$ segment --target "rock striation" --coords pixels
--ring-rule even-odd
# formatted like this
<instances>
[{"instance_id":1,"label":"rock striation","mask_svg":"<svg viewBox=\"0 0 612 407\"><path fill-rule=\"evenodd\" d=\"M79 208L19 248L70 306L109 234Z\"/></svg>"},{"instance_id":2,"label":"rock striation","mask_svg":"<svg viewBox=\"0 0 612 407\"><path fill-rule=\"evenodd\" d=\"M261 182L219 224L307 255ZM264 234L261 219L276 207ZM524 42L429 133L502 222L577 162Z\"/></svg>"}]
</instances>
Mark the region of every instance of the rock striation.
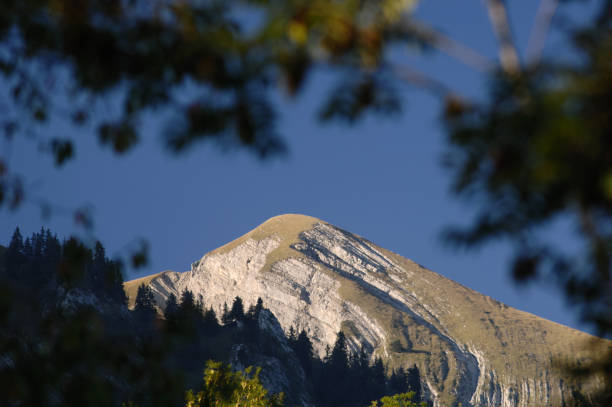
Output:
<instances>
[{"instance_id":1,"label":"rock striation","mask_svg":"<svg viewBox=\"0 0 612 407\"><path fill-rule=\"evenodd\" d=\"M417 365L421 371L424 389L436 406L494 406L515 407L561 405L575 390L587 395L602 384L593 381L590 388L581 387L552 365L557 362L575 362L592 356L592 344L596 343L600 351L611 347L610 342L515 309L463 286L366 240L318 219L301 215L281 215L267 221L249 233L211 252L192 264L191 270L181 273L169 271L126 283L126 289L132 300L138 284L145 283L151 287L161 307L172 292L178 297L185 290L189 290L219 312L237 296L241 297L247 306L262 298L266 307L275 315L283 330L288 331L291 326L308 333L317 352L322 356L327 345L332 345L339 330L344 331L353 350L365 347L373 356L381 356L390 368Z\"/></svg>"}]
</instances>

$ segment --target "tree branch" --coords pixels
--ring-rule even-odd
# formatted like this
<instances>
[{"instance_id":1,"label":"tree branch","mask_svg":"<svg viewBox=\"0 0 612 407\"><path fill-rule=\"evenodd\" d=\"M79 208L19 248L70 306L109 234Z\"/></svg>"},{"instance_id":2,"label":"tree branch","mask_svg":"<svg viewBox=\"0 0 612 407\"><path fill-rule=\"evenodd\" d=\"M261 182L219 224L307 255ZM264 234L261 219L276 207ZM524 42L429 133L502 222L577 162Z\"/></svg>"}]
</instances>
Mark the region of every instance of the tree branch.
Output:
<instances>
[{"instance_id":1,"label":"tree branch","mask_svg":"<svg viewBox=\"0 0 612 407\"><path fill-rule=\"evenodd\" d=\"M434 95L443 99L447 99L451 98L462 101L465 106L470 105L465 101L468 99L463 97L457 92L445 84L434 78L428 76L424 73L414 68L404 65L402 66L397 66L392 69L394 74L399 78L405 81L428 91Z\"/></svg>"},{"instance_id":2,"label":"tree branch","mask_svg":"<svg viewBox=\"0 0 612 407\"><path fill-rule=\"evenodd\" d=\"M551 21L556 11L558 4L558 0L541 0L538 10L531 32L527 48L527 59L530 64L535 65L539 63L549 30Z\"/></svg>"},{"instance_id":3,"label":"tree branch","mask_svg":"<svg viewBox=\"0 0 612 407\"><path fill-rule=\"evenodd\" d=\"M520 69L520 64L518 54L513 40L509 21L506 8L505 0L483 0L487 7L490 20L499 43L499 56L501 67L509 74L516 74Z\"/></svg>"},{"instance_id":4,"label":"tree branch","mask_svg":"<svg viewBox=\"0 0 612 407\"><path fill-rule=\"evenodd\" d=\"M495 65L490 59L468 46L456 40L451 37L436 30L425 22L410 19L406 19L404 23L406 30L416 35L423 40L454 58L475 69L481 72L489 72L493 69Z\"/></svg>"}]
</instances>

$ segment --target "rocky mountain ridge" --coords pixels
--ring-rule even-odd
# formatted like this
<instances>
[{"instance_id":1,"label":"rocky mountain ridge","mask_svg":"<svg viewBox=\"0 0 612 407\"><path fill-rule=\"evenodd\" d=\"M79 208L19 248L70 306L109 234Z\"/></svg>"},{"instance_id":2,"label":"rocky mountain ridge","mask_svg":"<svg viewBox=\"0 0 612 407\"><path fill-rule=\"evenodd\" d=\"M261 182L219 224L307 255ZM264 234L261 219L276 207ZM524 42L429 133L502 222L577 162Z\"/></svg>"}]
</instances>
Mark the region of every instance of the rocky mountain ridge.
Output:
<instances>
[{"instance_id":1,"label":"rocky mountain ridge","mask_svg":"<svg viewBox=\"0 0 612 407\"><path fill-rule=\"evenodd\" d=\"M374 356L381 356L390 368L416 364L422 373L424 389L437 406L499 406L510 407L562 405L575 390L587 395L602 384L595 381L582 388L551 364L588 359L593 351L587 344L595 343L601 349L611 347L609 342L512 308L463 286L355 235L315 218L299 215L282 215L269 220L245 235L207 254L193 264L190 271L179 273L170 271L128 282L125 289L133 302L137 286L143 283L152 288L160 307L171 293L179 296L186 288L219 311L237 295L247 304L254 304L260 296L286 332L290 326L306 330L319 354L324 354L326 346L333 344L338 331L343 330L352 349L364 347Z\"/></svg>"}]
</instances>

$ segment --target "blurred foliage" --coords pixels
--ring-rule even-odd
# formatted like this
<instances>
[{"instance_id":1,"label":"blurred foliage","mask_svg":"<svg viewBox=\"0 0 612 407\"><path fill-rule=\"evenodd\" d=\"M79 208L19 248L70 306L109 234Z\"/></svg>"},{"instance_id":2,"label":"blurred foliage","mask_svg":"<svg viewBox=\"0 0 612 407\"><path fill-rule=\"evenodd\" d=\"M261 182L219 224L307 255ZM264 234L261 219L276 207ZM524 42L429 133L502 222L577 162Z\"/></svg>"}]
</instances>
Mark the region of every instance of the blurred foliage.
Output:
<instances>
[{"instance_id":1,"label":"blurred foliage","mask_svg":"<svg viewBox=\"0 0 612 407\"><path fill-rule=\"evenodd\" d=\"M0 119L6 137L25 132L31 123L48 124L60 117L78 127L96 128L100 142L118 153L125 153L143 136L139 121L146 112L170 111L172 117L164 133L169 149L180 152L199 139L214 139L224 146L243 146L263 157L283 152L284 144L275 129L275 108L270 100L270 91L283 86L290 95L298 93L314 66L324 64L348 66L359 71L382 74L386 52L392 44L417 37L399 24L415 5L413 0L278 1L246 0L226 1L170 0L6 0L0 12L0 74L7 91L1 96L14 108L2 114ZM76 154L70 139L52 139L49 148L57 165L62 165ZM116 117L101 117L92 109L96 102L110 99L120 104ZM359 99L360 112L380 102L362 91L353 96ZM58 92L71 100L68 108L58 109Z\"/></svg>"},{"instance_id":2,"label":"blurred foliage","mask_svg":"<svg viewBox=\"0 0 612 407\"><path fill-rule=\"evenodd\" d=\"M566 298L580 311L584 321L595 327L600 335L609 337L612 333L612 115L610 111L612 96L612 2L602 2L597 18L587 26L570 31L573 56L570 60L546 61L511 75L500 72L492 77L489 98L485 103L468 105L449 98L444 118L448 131L448 152L444 160L454 174L454 193L473 202L479 211L470 226L449 229L446 236L450 242L468 247L474 247L498 239L506 239L514 244L515 252L511 270L516 281L523 283L534 280L556 283L564 290ZM597 374L606 378L606 385L596 400L596 405L612 405L612 354L602 354L600 359L587 366L565 366L587 380ZM557 221L569 221L573 224L579 247L569 250L554 243L541 232Z\"/></svg>"},{"instance_id":3,"label":"blurred foliage","mask_svg":"<svg viewBox=\"0 0 612 407\"><path fill-rule=\"evenodd\" d=\"M582 306L586 320L595 324L603 335L612 330L612 295L610 275L612 252L612 195L609 182L612 177L612 118L609 101L612 97L612 23L604 8L599 24L573 33L575 50L578 54L573 63L544 64L514 75L499 74L492 78L489 100L482 105L456 106L459 102L451 100L444 119L448 128L449 146L446 161L454 175L454 192L459 196L469 198L481 209L476 220L469 228L451 230L448 235L451 241L469 246L478 245L497 238L507 238L516 243L517 251L513 268L514 277L521 282L541 275L559 281L565 288L568 297ZM558 219L572 219L575 223L576 231L585 246L581 257L577 258L537 239L537 232Z\"/></svg>"},{"instance_id":4,"label":"blurred foliage","mask_svg":"<svg viewBox=\"0 0 612 407\"><path fill-rule=\"evenodd\" d=\"M103 246L98 242L90 249L74 238L62 241L48 230L43 229L24 240L17 228L8 247L0 253L0 392L0 406L101 406L120 405L123 400L132 400L139 405L171 406L184 388L180 374L168 375L167 357L168 351L160 337L142 341L141 328L135 325L127 311L122 274L118 264L108 259Z\"/></svg>"},{"instance_id":5,"label":"blurred foliage","mask_svg":"<svg viewBox=\"0 0 612 407\"><path fill-rule=\"evenodd\" d=\"M398 113L400 110L400 104L396 90L391 83L382 78L378 78L374 75L365 75L364 77L356 78L341 83L332 91L332 95L325 105L320 109L319 116L321 120L342 119L352 123L362 117L364 113L368 109L377 114L387 114Z\"/></svg>"}]
</instances>

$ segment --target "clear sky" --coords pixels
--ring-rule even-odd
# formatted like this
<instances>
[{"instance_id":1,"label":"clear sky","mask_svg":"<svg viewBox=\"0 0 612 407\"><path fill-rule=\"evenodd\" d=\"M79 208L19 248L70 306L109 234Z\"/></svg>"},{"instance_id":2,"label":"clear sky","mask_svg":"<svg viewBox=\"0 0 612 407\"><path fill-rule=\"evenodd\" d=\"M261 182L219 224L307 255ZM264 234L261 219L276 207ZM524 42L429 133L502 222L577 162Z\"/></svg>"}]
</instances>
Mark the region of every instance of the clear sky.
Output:
<instances>
[{"instance_id":1,"label":"clear sky","mask_svg":"<svg viewBox=\"0 0 612 407\"><path fill-rule=\"evenodd\" d=\"M243 151L224 153L211 145L200 145L185 154L175 156L165 151L159 136L159 120L152 119L145 124L148 135L135 149L122 158L100 147L92 134L77 135L77 158L61 169L54 169L51 158L38 152L35 140L20 140L1 146L11 168L24 175L30 191L66 209L86 205L93 209L95 224L94 232L107 248L110 255L124 255L139 237L150 243L150 265L144 270L130 271L129 278L168 269L183 271L207 252L245 233L270 217L284 213L301 213L317 217L368 239L467 286L512 306L579 329L589 329L579 323L575 313L565 306L557 291L548 284L518 289L508 276L507 263L511 248L503 243L486 246L478 251L458 252L445 246L439 237L445 226L468 223L475 210L469 204L457 201L449 192L450 175L440 165L445 135L439 121L439 106L436 99L421 91L406 91L403 114L391 117L368 117L353 126L338 123L323 126L315 120L317 107L327 93L328 74L318 73L308 80L305 92L296 101L282 95L278 99L281 109L279 127L291 151L285 158L262 162ZM486 55L495 58L495 41L482 2L477 0L428 0L418 6L417 15ZM486 84L477 72L444 55L419 55L406 47L402 58L467 95L481 97ZM56 211L50 219L42 219L39 208L28 202L15 212L0 211L0 243L6 244L17 224L27 235L46 225L63 237L73 233L82 234L69 216ZM509 1L518 47L525 49L538 2L531 0ZM561 222L549 233L565 245L572 246L571 228ZM555 52L555 37L551 38L547 52Z\"/></svg>"}]
</instances>

